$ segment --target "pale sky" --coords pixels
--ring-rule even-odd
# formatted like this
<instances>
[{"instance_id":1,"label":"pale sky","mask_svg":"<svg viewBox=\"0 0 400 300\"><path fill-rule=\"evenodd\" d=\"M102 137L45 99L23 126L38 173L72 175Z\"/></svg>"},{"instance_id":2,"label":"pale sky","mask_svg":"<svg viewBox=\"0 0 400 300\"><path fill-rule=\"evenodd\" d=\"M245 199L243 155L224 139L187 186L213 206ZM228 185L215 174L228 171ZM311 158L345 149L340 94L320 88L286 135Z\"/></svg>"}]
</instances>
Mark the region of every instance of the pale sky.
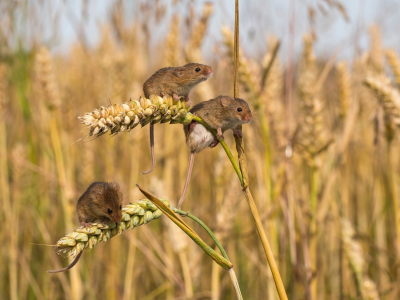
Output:
<instances>
[{"instance_id":1,"label":"pale sky","mask_svg":"<svg viewBox=\"0 0 400 300\"><path fill-rule=\"evenodd\" d=\"M353 58L356 43L362 49L366 49L368 45L368 26L375 23L381 27L384 46L394 48L400 52L400 0L340 0L347 12L349 20L345 21L337 9L329 9L327 1L321 0L254 0L248 1L240 0L240 28L241 44L245 52L250 55L261 55L265 48L266 35L275 34L282 42L281 55L286 55L289 38L289 28L290 6L294 3L295 21L295 55L299 55L302 46L301 39L303 33L310 30L310 24L307 11L310 6L316 9L315 28L317 36L316 49L318 55L329 57L339 45L342 49L340 57ZM43 22L48 19L49 25L45 25L43 30L52 38L47 41L55 52L67 52L70 45L79 38L79 32L83 32L89 45L93 45L98 41L100 25L106 23L110 16L110 9L115 1L107 0L89 0L85 1L71 0L54 0L49 5L48 11L44 11ZM208 2L214 3L215 10L210 22L209 31L203 49L206 55L213 55L211 46L220 39L220 25L227 25L233 28L234 12L234 0L217 0ZM166 11L167 17L163 24L158 24L152 33L155 44L169 28L168 18L175 12L186 12L188 0L179 1L177 6L172 5L173 0L166 0ZM134 21L138 15L137 2L125 1L126 5L125 12L127 19ZM87 15L82 15L82 6L85 2L87 7ZM205 1L196 1L199 12ZM55 27L51 25L52 20L57 20Z\"/></svg>"}]
</instances>

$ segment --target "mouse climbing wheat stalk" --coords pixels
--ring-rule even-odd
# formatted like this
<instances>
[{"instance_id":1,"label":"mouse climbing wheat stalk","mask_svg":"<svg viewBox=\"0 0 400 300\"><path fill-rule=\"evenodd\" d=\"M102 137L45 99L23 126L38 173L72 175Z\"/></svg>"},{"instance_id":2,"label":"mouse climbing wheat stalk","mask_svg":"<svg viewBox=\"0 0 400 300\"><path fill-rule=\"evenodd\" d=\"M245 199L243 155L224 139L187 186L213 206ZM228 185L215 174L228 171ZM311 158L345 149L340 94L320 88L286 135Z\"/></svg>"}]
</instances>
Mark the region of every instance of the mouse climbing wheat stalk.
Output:
<instances>
[{"instance_id":1,"label":"mouse climbing wheat stalk","mask_svg":"<svg viewBox=\"0 0 400 300\"><path fill-rule=\"evenodd\" d=\"M143 89L145 97L148 98L152 95L162 96L166 94L173 96L176 101L183 97L187 100L187 106L190 106L189 93L195 86L211 77L213 73L212 67L196 63L189 63L184 66L178 67L169 67L160 69L149 78L143 85ZM154 135L154 124L150 122L150 143L152 164L150 169L142 174L149 174L154 170L155 166Z\"/></svg>"},{"instance_id":2,"label":"mouse climbing wheat stalk","mask_svg":"<svg viewBox=\"0 0 400 300\"><path fill-rule=\"evenodd\" d=\"M226 130L231 129L235 135L243 136L243 134L240 130L236 130L237 125L251 122L252 114L248 104L245 100L238 98L234 98L227 96L218 96L217 98L197 104L189 111L193 114L203 119L211 127L216 130L219 138L223 138L223 134ZM186 138L186 144L190 150L190 154L187 174L182 194L178 203L177 209L180 209L184 200L190 179L193 167L195 154L200 152L208 147L213 148L219 143L218 139L206 128L202 125L194 121L189 124L184 126L184 130Z\"/></svg>"}]
</instances>

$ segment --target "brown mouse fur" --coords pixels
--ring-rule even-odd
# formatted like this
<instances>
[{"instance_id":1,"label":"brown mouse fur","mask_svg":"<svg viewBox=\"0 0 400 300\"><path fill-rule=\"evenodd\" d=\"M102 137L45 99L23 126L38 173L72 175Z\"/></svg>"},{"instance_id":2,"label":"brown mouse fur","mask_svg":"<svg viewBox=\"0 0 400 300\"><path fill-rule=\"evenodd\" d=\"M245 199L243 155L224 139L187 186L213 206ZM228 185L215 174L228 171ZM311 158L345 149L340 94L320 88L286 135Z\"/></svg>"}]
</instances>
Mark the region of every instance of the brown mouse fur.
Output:
<instances>
[{"instance_id":1,"label":"brown mouse fur","mask_svg":"<svg viewBox=\"0 0 400 300\"><path fill-rule=\"evenodd\" d=\"M122 210L123 196L118 183L94 182L88 188L79 199L76 208L76 210L80 224L84 227L90 226L92 222L97 221L107 223L110 221L119 223L122 219ZM83 251L77 255L72 263L66 267L61 269L48 271L48 273L57 273L66 271L72 268L79 260L83 252ZM111 213L108 211L111 210Z\"/></svg>"},{"instance_id":2,"label":"brown mouse fur","mask_svg":"<svg viewBox=\"0 0 400 300\"><path fill-rule=\"evenodd\" d=\"M223 138L223 132L229 129L232 129L235 135L243 136L243 133L239 130L234 129L240 124L244 124L250 122L252 115L249 105L245 100L238 98L234 98L227 96L219 96L214 99L197 104L189 111L192 113L200 117L215 130L217 130L219 138ZM218 143L218 141L212 133L202 125L194 121L189 124L184 126L184 129L187 145L191 152L190 155L188 169L184 187L181 197L178 204L178 209L180 209L184 199L190 179L194 161L194 154L200 152L208 147L215 147Z\"/></svg>"},{"instance_id":3,"label":"brown mouse fur","mask_svg":"<svg viewBox=\"0 0 400 300\"><path fill-rule=\"evenodd\" d=\"M148 98L152 95L157 95L162 96L165 94L172 95L175 100L179 100L181 96L185 98L189 107L190 105L189 93L195 86L211 77L213 73L212 67L206 65L195 63L190 63L180 67L168 67L160 69L149 78L143 85L143 89L145 97ZM150 140L152 164L151 168L147 171L141 174L150 174L154 169L155 165L154 142L154 124L150 124Z\"/></svg>"},{"instance_id":4,"label":"brown mouse fur","mask_svg":"<svg viewBox=\"0 0 400 300\"><path fill-rule=\"evenodd\" d=\"M206 65L195 63L190 63L180 67L168 67L160 69L149 78L143 85L143 90L146 98L148 98L152 95L157 95L162 96L163 93L168 94L173 96L175 100L179 100L180 97L185 97L188 102L188 105L190 105L189 93L195 86L211 77L213 72L212 67Z\"/></svg>"},{"instance_id":5,"label":"brown mouse fur","mask_svg":"<svg viewBox=\"0 0 400 300\"><path fill-rule=\"evenodd\" d=\"M120 222L122 218L122 208L123 196L118 183L94 182L89 187L79 199L76 208L79 221L82 226L90 226L92 222L99 220L102 222L106 223L110 221L115 222Z\"/></svg>"}]
</instances>

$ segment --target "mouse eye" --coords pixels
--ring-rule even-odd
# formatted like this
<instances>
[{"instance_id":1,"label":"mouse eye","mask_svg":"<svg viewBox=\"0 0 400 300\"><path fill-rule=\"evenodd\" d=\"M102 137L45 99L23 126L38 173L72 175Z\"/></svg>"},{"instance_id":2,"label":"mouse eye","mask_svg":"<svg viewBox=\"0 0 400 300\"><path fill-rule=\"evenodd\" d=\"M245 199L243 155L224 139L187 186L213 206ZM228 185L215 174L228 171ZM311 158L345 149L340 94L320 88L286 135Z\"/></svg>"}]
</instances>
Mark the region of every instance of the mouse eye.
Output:
<instances>
[{"instance_id":1,"label":"mouse eye","mask_svg":"<svg viewBox=\"0 0 400 300\"><path fill-rule=\"evenodd\" d=\"M122 205L120 205L119 209L120 207L120 211L122 209Z\"/></svg>"},{"instance_id":2,"label":"mouse eye","mask_svg":"<svg viewBox=\"0 0 400 300\"><path fill-rule=\"evenodd\" d=\"M240 107L238 108L237 109L238 112L242 112L242 108Z\"/></svg>"},{"instance_id":3,"label":"mouse eye","mask_svg":"<svg viewBox=\"0 0 400 300\"><path fill-rule=\"evenodd\" d=\"M198 72L202 69L199 68L196 68L195 71Z\"/></svg>"},{"instance_id":4,"label":"mouse eye","mask_svg":"<svg viewBox=\"0 0 400 300\"><path fill-rule=\"evenodd\" d=\"M109 209L107 210L108 214L111 214L113 212L111 211L113 210Z\"/></svg>"}]
</instances>

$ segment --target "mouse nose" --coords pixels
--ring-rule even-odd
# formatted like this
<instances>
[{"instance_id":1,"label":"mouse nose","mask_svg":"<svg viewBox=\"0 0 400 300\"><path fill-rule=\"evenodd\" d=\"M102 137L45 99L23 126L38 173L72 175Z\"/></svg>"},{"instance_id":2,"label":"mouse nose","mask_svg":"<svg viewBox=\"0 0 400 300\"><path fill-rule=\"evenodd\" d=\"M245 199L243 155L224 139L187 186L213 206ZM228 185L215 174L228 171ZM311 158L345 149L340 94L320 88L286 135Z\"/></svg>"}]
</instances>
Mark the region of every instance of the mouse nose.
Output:
<instances>
[{"instance_id":1,"label":"mouse nose","mask_svg":"<svg viewBox=\"0 0 400 300\"><path fill-rule=\"evenodd\" d=\"M210 68L206 69L206 75L209 75L213 73L213 68L212 67L208 67Z\"/></svg>"},{"instance_id":2,"label":"mouse nose","mask_svg":"<svg viewBox=\"0 0 400 300\"><path fill-rule=\"evenodd\" d=\"M251 121L251 115L246 115L248 116L245 116L243 121L247 123Z\"/></svg>"}]
</instances>

